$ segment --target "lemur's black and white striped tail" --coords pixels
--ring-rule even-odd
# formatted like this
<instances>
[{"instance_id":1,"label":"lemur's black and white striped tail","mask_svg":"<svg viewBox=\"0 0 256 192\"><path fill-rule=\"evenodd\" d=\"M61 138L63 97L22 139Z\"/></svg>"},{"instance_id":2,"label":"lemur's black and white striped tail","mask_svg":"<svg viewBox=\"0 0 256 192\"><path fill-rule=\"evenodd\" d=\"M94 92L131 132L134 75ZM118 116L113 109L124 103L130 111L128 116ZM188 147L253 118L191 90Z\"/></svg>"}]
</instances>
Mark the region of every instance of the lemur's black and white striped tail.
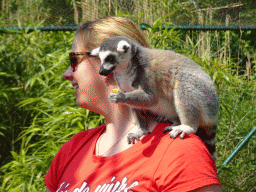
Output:
<instances>
[{"instance_id":1,"label":"lemur's black and white striped tail","mask_svg":"<svg viewBox=\"0 0 256 192\"><path fill-rule=\"evenodd\" d=\"M207 128L209 129L207 129L204 127L199 127L196 133L197 136L201 139L202 139L209 151L214 161L216 161L216 149L215 145L216 137L216 131L217 127L218 126L214 125L210 127ZM209 130L208 132L206 131Z\"/></svg>"}]
</instances>

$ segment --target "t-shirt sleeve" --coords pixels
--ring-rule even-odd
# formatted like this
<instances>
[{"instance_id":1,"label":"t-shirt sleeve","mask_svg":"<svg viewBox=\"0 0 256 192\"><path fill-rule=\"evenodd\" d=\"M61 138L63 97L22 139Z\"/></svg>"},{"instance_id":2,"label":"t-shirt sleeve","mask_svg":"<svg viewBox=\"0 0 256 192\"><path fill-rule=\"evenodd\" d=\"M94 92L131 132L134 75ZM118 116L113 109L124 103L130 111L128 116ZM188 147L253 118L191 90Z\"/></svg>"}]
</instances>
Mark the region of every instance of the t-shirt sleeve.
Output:
<instances>
[{"instance_id":1,"label":"t-shirt sleeve","mask_svg":"<svg viewBox=\"0 0 256 192\"><path fill-rule=\"evenodd\" d=\"M58 184L59 183L58 178L60 178L60 175L62 167L65 163L66 162L62 162L66 160L65 156L68 155L69 148L71 141L67 141L60 149L57 154L52 161L50 168L45 176L45 183L46 185L52 192L57 190Z\"/></svg>"},{"instance_id":2,"label":"t-shirt sleeve","mask_svg":"<svg viewBox=\"0 0 256 192\"><path fill-rule=\"evenodd\" d=\"M217 175L216 168L215 164L211 156L203 142L195 135L187 134L182 140L178 137L172 142L171 142L166 151L160 162L158 167L154 175L154 179L158 188L162 192L172 192L189 191L193 190L209 185L217 184L220 185Z\"/></svg>"},{"instance_id":3,"label":"t-shirt sleeve","mask_svg":"<svg viewBox=\"0 0 256 192\"><path fill-rule=\"evenodd\" d=\"M98 134L97 133L105 128L105 125L104 125L99 126L99 127L80 132L76 134L62 146L57 154L54 158L52 162L49 170L45 176L45 183L48 188L52 191L56 191L58 187L59 183L59 182L66 167L72 159L80 149L82 147L92 138L94 134Z\"/></svg>"}]
</instances>

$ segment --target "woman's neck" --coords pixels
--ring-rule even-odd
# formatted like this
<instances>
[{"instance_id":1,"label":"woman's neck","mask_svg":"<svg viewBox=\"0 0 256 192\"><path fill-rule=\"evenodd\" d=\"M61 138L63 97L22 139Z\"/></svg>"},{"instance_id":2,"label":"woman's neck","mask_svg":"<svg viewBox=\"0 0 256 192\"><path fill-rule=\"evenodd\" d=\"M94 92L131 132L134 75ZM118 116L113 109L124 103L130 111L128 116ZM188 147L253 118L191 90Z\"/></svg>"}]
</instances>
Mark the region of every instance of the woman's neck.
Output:
<instances>
[{"instance_id":1,"label":"woman's neck","mask_svg":"<svg viewBox=\"0 0 256 192\"><path fill-rule=\"evenodd\" d=\"M124 134L130 130L139 126L129 107L124 105L116 105L114 110L112 112L110 117L108 118L106 118L106 130L105 134L112 135L118 138L122 137Z\"/></svg>"},{"instance_id":2,"label":"woman's neck","mask_svg":"<svg viewBox=\"0 0 256 192\"><path fill-rule=\"evenodd\" d=\"M108 118L106 118L106 129L103 134L102 134L98 140L96 148L96 155L106 156L110 156L121 152L127 149L132 146L132 144L128 144L127 138L128 134L139 129L139 125L132 113L130 108L128 106L120 105L116 105L117 109L116 109L112 111L112 115ZM151 133L157 124L157 122L153 120L148 124L148 129Z\"/></svg>"}]
</instances>

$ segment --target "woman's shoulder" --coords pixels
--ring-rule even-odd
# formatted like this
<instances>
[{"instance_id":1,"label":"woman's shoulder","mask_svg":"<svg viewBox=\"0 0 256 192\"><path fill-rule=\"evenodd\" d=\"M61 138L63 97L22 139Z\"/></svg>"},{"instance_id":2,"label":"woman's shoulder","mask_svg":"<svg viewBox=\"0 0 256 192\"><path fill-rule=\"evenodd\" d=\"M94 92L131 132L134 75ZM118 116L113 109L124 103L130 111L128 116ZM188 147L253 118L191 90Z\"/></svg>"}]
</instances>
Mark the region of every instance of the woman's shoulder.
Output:
<instances>
[{"instance_id":1,"label":"woman's shoulder","mask_svg":"<svg viewBox=\"0 0 256 192\"><path fill-rule=\"evenodd\" d=\"M181 148L186 148L189 144L189 146L200 145L198 146L204 145L203 141L196 135L192 134L185 134L184 138L182 139L180 138L180 134L174 139L170 137L169 132L164 132L165 127L170 126L172 125L168 123L158 123L158 124L153 132L152 132L155 137L160 138L158 139L162 141L160 142L164 142L167 144L169 143L171 148L171 146L173 146Z\"/></svg>"},{"instance_id":2,"label":"woman's shoulder","mask_svg":"<svg viewBox=\"0 0 256 192\"><path fill-rule=\"evenodd\" d=\"M160 191L168 191L172 189L174 191L190 191L204 186L216 184L220 184L218 180L216 168L215 164L207 148L201 139L197 136L193 134L186 134L182 140L179 135L174 139L170 137L168 133L161 133L166 125L162 124L160 129L159 136L163 134L158 146L157 150L162 151L160 159L158 163L157 168L154 174L154 178L158 185L162 190Z\"/></svg>"},{"instance_id":3,"label":"woman's shoulder","mask_svg":"<svg viewBox=\"0 0 256 192\"><path fill-rule=\"evenodd\" d=\"M174 156L181 156L194 157L200 155L200 156L204 156L204 158L211 158L211 156L207 148L204 143L197 135L191 134L185 134L184 138L182 140L179 135L174 139L169 136L168 132L164 134L164 129L166 126L170 126L170 124L166 123L159 123L157 128L157 132L153 135L158 139L154 139L157 144L158 148L164 148L165 150L165 155L169 156L173 155Z\"/></svg>"}]
</instances>

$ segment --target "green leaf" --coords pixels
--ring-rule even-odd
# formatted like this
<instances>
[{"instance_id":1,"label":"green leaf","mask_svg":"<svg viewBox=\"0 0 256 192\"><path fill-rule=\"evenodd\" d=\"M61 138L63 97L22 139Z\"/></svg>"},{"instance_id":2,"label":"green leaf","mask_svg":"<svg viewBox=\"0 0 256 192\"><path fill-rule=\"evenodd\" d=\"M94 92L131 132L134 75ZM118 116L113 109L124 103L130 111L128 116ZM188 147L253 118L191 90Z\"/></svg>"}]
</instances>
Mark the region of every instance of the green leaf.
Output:
<instances>
[{"instance_id":1,"label":"green leaf","mask_svg":"<svg viewBox=\"0 0 256 192\"><path fill-rule=\"evenodd\" d=\"M0 76L11 77L13 76L5 72L0 72Z\"/></svg>"},{"instance_id":2,"label":"green leaf","mask_svg":"<svg viewBox=\"0 0 256 192\"><path fill-rule=\"evenodd\" d=\"M19 158L17 153L13 151L10 151L10 152L15 160L18 161L19 161Z\"/></svg>"},{"instance_id":3,"label":"green leaf","mask_svg":"<svg viewBox=\"0 0 256 192\"><path fill-rule=\"evenodd\" d=\"M138 17L139 19L141 17L153 9L153 7L150 8L144 12L139 14Z\"/></svg>"},{"instance_id":4,"label":"green leaf","mask_svg":"<svg viewBox=\"0 0 256 192\"><path fill-rule=\"evenodd\" d=\"M83 130L84 130L84 126L80 123L82 122L78 122L78 126Z\"/></svg>"}]
</instances>

